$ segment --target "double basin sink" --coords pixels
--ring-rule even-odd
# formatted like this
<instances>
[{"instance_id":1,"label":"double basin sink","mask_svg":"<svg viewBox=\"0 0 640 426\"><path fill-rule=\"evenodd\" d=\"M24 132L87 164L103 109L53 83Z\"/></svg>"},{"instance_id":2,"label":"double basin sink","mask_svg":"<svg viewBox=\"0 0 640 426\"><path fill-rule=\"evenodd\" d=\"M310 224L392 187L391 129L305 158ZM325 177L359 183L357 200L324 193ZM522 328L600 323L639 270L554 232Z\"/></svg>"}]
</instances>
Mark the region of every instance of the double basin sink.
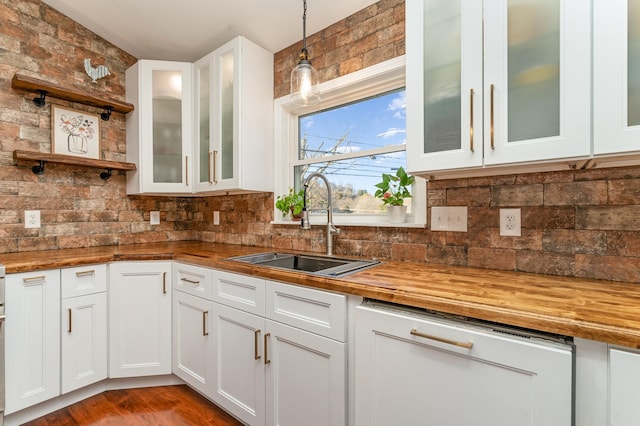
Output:
<instances>
[{"instance_id":1,"label":"double basin sink","mask_svg":"<svg viewBox=\"0 0 640 426\"><path fill-rule=\"evenodd\" d=\"M263 266L281 269L308 273L315 275L334 277L338 277L374 266L380 263L378 260L366 260L343 258L331 256L295 254L274 252L268 252L256 254L233 257L228 259L229 260L248 263Z\"/></svg>"}]
</instances>

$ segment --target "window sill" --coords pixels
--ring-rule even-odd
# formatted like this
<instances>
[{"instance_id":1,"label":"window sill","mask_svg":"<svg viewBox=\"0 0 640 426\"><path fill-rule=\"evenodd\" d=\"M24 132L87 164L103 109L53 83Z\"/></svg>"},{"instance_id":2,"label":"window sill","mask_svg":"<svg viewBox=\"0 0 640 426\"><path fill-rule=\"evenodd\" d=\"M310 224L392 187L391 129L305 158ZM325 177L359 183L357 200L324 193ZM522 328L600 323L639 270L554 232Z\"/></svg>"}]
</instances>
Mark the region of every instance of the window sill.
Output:
<instances>
[{"instance_id":1,"label":"window sill","mask_svg":"<svg viewBox=\"0 0 640 426\"><path fill-rule=\"evenodd\" d=\"M400 223L393 223L381 222L377 223L373 222L349 222L349 223L334 221L334 225L337 227L377 227L400 228L426 228L427 224L418 224L410 222ZM270 222L271 225L300 226L300 221L284 220L275 220ZM320 221L318 222L312 221L311 226L326 226L326 221Z\"/></svg>"}]
</instances>

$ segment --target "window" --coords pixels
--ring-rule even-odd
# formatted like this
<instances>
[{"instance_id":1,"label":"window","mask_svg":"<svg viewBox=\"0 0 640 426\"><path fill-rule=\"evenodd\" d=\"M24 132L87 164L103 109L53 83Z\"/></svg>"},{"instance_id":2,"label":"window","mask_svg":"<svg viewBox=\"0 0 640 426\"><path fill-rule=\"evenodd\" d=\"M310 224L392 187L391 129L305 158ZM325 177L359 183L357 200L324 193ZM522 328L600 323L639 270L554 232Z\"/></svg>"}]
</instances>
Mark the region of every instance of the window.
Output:
<instances>
[{"instance_id":1,"label":"window","mask_svg":"<svg viewBox=\"0 0 640 426\"><path fill-rule=\"evenodd\" d=\"M404 74L404 56L322 84L321 89L322 102L313 109L299 107L290 103L288 95L275 101L276 159L276 194L285 194L289 187L299 189L307 176L315 171L325 175L331 184L334 222L338 224L369 225L383 225L387 223L385 208L380 200L374 197L376 183L380 182L382 173L393 173L401 166L406 168L406 136ZM409 218L406 225L423 226L425 222L426 200L426 185L421 178L412 187L413 197L404 202L409 206ZM314 179L309 190L309 205L312 223L325 223L326 191L323 180Z\"/></svg>"}]
</instances>

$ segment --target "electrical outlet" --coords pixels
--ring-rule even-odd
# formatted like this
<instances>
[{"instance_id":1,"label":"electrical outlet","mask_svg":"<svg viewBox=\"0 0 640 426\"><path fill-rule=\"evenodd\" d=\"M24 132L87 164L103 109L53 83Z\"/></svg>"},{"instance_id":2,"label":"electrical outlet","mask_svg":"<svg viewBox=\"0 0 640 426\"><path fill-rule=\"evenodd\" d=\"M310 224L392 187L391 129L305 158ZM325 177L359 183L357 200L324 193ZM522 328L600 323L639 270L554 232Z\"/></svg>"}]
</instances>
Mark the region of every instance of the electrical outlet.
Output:
<instances>
[{"instance_id":1,"label":"electrical outlet","mask_svg":"<svg viewBox=\"0 0 640 426\"><path fill-rule=\"evenodd\" d=\"M500 209L500 236L521 236L521 212L519 208L517 209Z\"/></svg>"},{"instance_id":2,"label":"electrical outlet","mask_svg":"<svg viewBox=\"0 0 640 426\"><path fill-rule=\"evenodd\" d=\"M158 211L151 211L150 214L150 225L159 225L160 223L160 212Z\"/></svg>"},{"instance_id":3,"label":"electrical outlet","mask_svg":"<svg viewBox=\"0 0 640 426\"><path fill-rule=\"evenodd\" d=\"M220 212L218 211L214 211L213 214L213 224L215 225L219 225L220 223Z\"/></svg>"},{"instance_id":4,"label":"electrical outlet","mask_svg":"<svg viewBox=\"0 0 640 426\"><path fill-rule=\"evenodd\" d=\"M25 223L25 228L40 228L41 226L40 210L26 210L25 213L25 218L24 225Z\"/></svg>"},{"instance_id":5,"label":"electrical outlet","mask_svg":"<svg viewBox=\"0 0 640 426\"><path fill-rule=\"evenodd\" d=\"M467 206L462 206L458 207L431 207L431 231L467 232Z\"/></svg>"}]
</instances>

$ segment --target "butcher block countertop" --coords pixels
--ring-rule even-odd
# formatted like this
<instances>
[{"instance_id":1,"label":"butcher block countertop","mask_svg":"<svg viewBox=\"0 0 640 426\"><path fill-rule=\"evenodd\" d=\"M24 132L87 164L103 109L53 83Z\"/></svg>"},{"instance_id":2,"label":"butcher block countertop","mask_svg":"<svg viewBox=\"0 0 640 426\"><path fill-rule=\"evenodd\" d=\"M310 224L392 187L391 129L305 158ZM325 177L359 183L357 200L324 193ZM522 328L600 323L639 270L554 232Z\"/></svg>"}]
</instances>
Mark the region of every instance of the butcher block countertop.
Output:
<instances>
[{"instance_id":1,"label":"butcher block countertop","mask_svg":"<svg viewBox=\"0 0 640 426\"><path fill-rule=\"evenodd\" d=\"M385 261L381 265L339 278L323 277L230 261L227 257L270 251L268 248L198 242L164 243L0 254L0 263L5 264L7 274L115 261L173 260L322 289L499 323L626 346L640 349L640 284L624 283L464 267Z\"/></svg>"}]
</instances>

